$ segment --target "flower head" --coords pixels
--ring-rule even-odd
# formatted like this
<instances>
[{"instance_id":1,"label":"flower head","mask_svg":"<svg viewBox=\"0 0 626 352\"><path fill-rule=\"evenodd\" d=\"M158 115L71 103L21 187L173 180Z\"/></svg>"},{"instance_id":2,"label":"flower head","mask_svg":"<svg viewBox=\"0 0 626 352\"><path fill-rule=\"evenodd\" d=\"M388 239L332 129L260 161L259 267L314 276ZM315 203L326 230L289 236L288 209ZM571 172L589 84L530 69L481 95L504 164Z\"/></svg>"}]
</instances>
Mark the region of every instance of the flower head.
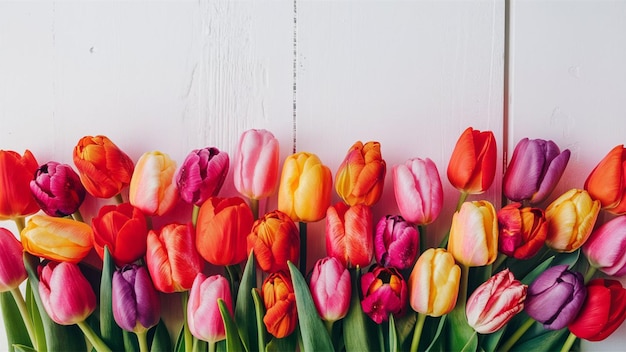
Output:
<instances>
[{"instance_id":1,"label":"flower head","mask_svg":"<svg viewBox=\"0 0 626 352\"><path fill-rule=\"evenodd\" d=\"M231 316L233 315L233 308L232 295L230 290L230 286L227 279L220 275L216 275L207 277L201 273L198 273L190 292L187 310L187 317L190 330L193 336L201 340L213 343L225 339L226 337L224 322L219 309L218 300L222 300Z\"/></svg>"},{"instance_id":2,"label":"flower head","mask_svg":"<svg viewBox=\"0 0 626 352\"><path fill-rule=\"evenodd\" d=\"M408 221L420 225L425 225L434 221L439 215L441 211L443 203L443 190L439 174L436 166L434 162L427 158L423 160L418 158L414 158L407 161L403 164L393 166L393 182L395 198L401 215Z\"/></svg>"},{"instance_id":3,"label":"flower head","mask_svg":"<svg viewBox=\"0 0 626 352\"><path fill-rule=\"evenodd\" d=\"M584 190L572 189L559 197L550 204L546 209L546 218L548 225L548 232L546 240L546 245L553 250L560 252L573 252L582 246L590 236L600 210L600 202L592 199L588 193Z\"/></svg>"},{"instance_id":4,"label":"flower head","mask_svg":"<svg viewBox=\"0 0 626 352\"><path fill-rule=\"evenodd\" d=\"M388 215L381 218L376 227L374 242L375 254L377 262L386 267L390 266L399 269L405 269L412 266L419 252L419 232L413 225L407 222L400 216Z\"/></svg>"},{"instance_id":5,"label":"flower head","mask_svg":"<svg viewBox=\"0 0 626 352\"><path fill-rule=\"evenodd\" d=\"M605 223L592 232L589 238L582 247L582 251L588 259L591 266L597 268L606 274L612 276L620 277L626 275L626 215L621 215Z\"/></svg>"},{"instance_id":6,"label":"flower head","mask_svg":"<svg viewBox=\"0 0 626 352\"><path fill-rule=\"evenodd\" d=\"M269 333L277 338L282 338L291 334L295 329L298 322L298 316L293 285L291 278L286 272L280 271L269 275L264 281L262 288L262 296L266 312L263 321Z\"/></svg>"},{"instance_id":7,"label":"flower head","mask_svg":"<svg viewBox=\"0 0 626 352\"><path fill-rule=\"evenodd\" d=\"M131 264L123 267L113 273L112 284L112 301L113 315L116 322L119 326L125 330L137 333L144 332L157 324L160 318L160 307L159 298L146 268L135 264Z\"/></svg>"},{"instance_id":8,"label":"flower head","mask_svg":"<svg viewBox=\"0 0 626 352\"><path fill-rule=\"evenodd\" d=\"M373 206L379 200L383 190L384 180L386 173L386 164L382 157L380 149L380 143L373 141L364 144L358 140L350 149L338 169L335 179L335 189L338 195L349 205L363 204L369 206Z\"/></svg>"},{"instance_id":9,"label":"flower head","mask_svg":"<svg viewBox=\"0 0 626 352\"><path fill-rule=\"evenodd\" d=\"M450 312L455 307L459 291L461 270L459 266L456 264L453 256L443 248L429 248L419 257L412 270L408 281L409 293L409 301L411 306L416 312L435 317L441 316Z\"/></svg>"},{"instance_id":10,"label":"flower head","mask_svg":"<svg viewBox=\"0 0 626 352\"><path fill-rule=\"evenodd\" d=\"M35 199L30 192L29 184L38 167L37 161L30 151L26 150L22 156L13 151L0 150L0 220L9 219L27 216L35 213L39 210L39 206Z\"/></svg>"},{"instance_id":11,"label":"flower head","mask_svg":"<svg viewBox=\"0 0 626 352\"><path fill-rule=\"evenodd\" d=\"M520 203L512 203L502 208L497 214L499 229L499 251L505 255L519 259L528 259L535 255L541 248L544 244L547 236L547 224L544 211L540 208L522 207Z\"/></svg>"},{"instance_id":12,"label":"flower head","mask_svg":"<svg viewBox=\"0 0 626 352\"><path fill-rule=\"evenodd\" d=\"M450 232L448 250L455 258L458 262L468 266L482 266L490 264L494 262L497 256L498 240L498 233L497 218L494 206L489 201L474 201L463 203L459 211L454 213Z\"/></svg>"},{"instance_id":13,"label":"flower head","mask_svg":"<svg viewBox=\"0 0 626 352\"><path fill-rule=\"evenodd\" d=\"M495 177L496 161L496 142L492 131L487 131L482 132L469 127L462 133L457 142L451 156L447 171L447 175L450 182L454 187L463 192L470 194L479 194L485 192L491 185Z\"/></svg>"},{"instance_id":14,"label":"flower head","mask_svg":"<svg viewBox=\"0 0 626 352\"><path fill-rule=\"evenodd\" d=\"M56 261L62 261L66 262L77 263L87 256L93 245L93 232L91 227L85 223L66 218L51 217L44 215L35 215L30 217L25 227L20 234L24 250L36 256Z\"/></svg>"},{"instance_id":15,"label":"flower head","mask_svg":"<svg viewBox=\"0 0 626 352\"><path fill-rule=\"evenodd\" d=\"M128 203L123 203L118 205L107 205L102 207L99 211L97 216L92 219L93 236L94 248L100 257L104 259L104 247L106 246L115 262L119 266L132 263L136 260L144 256L146 252L146 242L148 230L145 217L141 211Z\"/></svg>"},{"instance_id":16,"label":"flower head","mask_svg":"<svg viewBox=\"0 0 626 352\"><path fill-rule=\"evenodd\" d=\"M287 261L297 262L299 257L300 247L300 237L298 228L292 220L285 214L276 209L275 211L268 213L261 218L254 222L251 232L247 237L247 242L248 252L254 249L254 254L260 268L264 271L269 273L281 270L288 271Z\"/></svg>"},{"instance_id":17,"label":"flower head","mask_svg":"<svg viewBox=\"0 0 626 352\"><path fill-rule=\"evenodd\" d=\"M76 212L82 203L86 195L86 191L80 180L78 174L68 165L51 161L39 167L35 173L34 179L30 181L30 189L35 199L41 208L47 215L61 217L67 216Z\"/></svg>"},{"instance_id":18,"label":"flower head","mask_svg":"<svg viewBox=\"0 0 626 352\"><path fill-rule=\"evenodd\" d=\"M0 292L5 292L17 288L27 277L27 273L24 264L22 256L24 250L21 244L11 232L5 228L0 228Z\"/></svg>"},{"instance_id":19,"label":"flower head","mask_svg":"<svg viewBox=\"0 0 626 352\"><path fill-rule=\"evenodd\" d=\"M407 302L407 286L404 279L397 269L390 267L386 268L375 264L369 271L361 277L361 286L363 297L361 304L363 311L367 315L378 324L388 320L390 314L400 317L405 313Z\"/></svg>"},{"instance_id":20,"label":"flower head","mask_svg":"<svg viewBox=\"0 0 626 352\"><path fill-rule=\"evenodd\" d=\"M584 185L584 189L589 192L592 199L599 200L603 209L615 214L622 214L626 213L626 150L623 145L618 145L611 150L599 163L591 172L585 181Z\"/></svg>"},{"instance_id":21,"label":"flower head","mask_svg":"<svg viewBox=\"0 0 626 352\"><path fill-rule=\"evenodd\" d=\"M178 190L174 178L176 170L176 163L166 154L156 151L144 153L138 161L130 182L129 197L130 203L147 215L163 215L170 211L176 204L178 200Z\"/></svg>"},{"instance_id":22,"label":"flower head","mask_svg":"<svg viewBox=\"0 0 626 352\"><path fill-rule=\"evenodd\" d=\"M600 341L606 338L619 328L626 318L626 290L619 281L610 279L594 279L587 284L587 297L584 302L580 311L576 317L568 326L569 330L578 337L591 341Z\"/></svg>"},{"instance_id":23,"label":"flower head","mask_svg":"<svg viewBox=\"0 0 626 352\"><path fill-rule=\"evenodd\" d=\"M274 193L278 185L279 175L279 143L272 133L266 130L260 129L252 129L244 132L240 137L235 160L233 176L235 187L239 193L251 199L260 199L268 197Z\"/></svg>"},{"instance_id":24,"label":"flower head","mask_svg":"<svg viewBox=\"0 0 626 352\"><path fill-rule=\"evenodd\" d=\"M229 167L229 158L228 154L214 147L207 147L202 149L196 149L190 152L183 162L175 177L177 187L181 198L187 203L199 206L211 196L216 196L220 190L226 178Z\"/></svg>"},{"instance_id":25,"label":"flower head","mask_svg":"<svg viewBox=\"0 0 626 352\"><path fill-rule=\"evenodd\" d=\"M341 261L343 265L350 268L358 266L365 267L369 265L372 259L373 253L373 236L372 213L370 207L362 205L349 206L342 202L340 202L335 205L328 208L326 219L326 250L329 256L335 257Z\"/></svg>"},{"instance_id":26,"label":"flower head","mask_svg":"<svg viewBox=\"0 0 626 352\"><path fill-rule=\"evenodd\" d=\"M350 305L351 293L351 283L350 274L346 267L336 258L332 257L325 257L317 261L313 268L310 281L310 289L313 301L321 318L326 321L336 321L346 316Z\"/></svg>"}]
</instances>

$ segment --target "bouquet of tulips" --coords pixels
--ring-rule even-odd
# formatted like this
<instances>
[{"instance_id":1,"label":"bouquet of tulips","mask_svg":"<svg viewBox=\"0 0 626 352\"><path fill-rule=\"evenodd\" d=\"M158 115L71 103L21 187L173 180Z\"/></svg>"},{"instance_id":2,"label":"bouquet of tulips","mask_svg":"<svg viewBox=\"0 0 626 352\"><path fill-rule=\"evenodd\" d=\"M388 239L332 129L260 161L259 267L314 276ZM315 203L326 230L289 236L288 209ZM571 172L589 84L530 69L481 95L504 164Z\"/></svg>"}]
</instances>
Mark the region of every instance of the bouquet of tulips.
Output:
<instances>
[{"instance_id":1,"label":"bouquet of tulips","mask_svg":"<svg viewBox=\"0 0 626 352\"><path fill-rule=\"evenodd\" d=\"M626 274L626 148L615 146L590 174L583 187L565 192L544 209L538 206L551 195L569 161L570 150L561 151L553 141L524 139L518 143L502 179L504 202L497 206L478 197L494 183L497 151L493 132L467 128L459 137L448 164L447 177L460 196L447 233L432 235L443 239L437 248L426 248L426 227L437 219L443 207L443 185L434 161L415 157L390 169L398 212L373 220L372 207L381 199L387 168L379 142L355 142L334 175L314 153L298 152L281 161L278 140L268 130L247 130L239 139L232 169L229 155L213 146L191 151L180 165L159 151L145 152L136 163L106 136L84 136L73 149L73 166L52 161L40 165L31 152L0 151L0 220L13 220L19 233L0 227L0 302L10 350L15 351L137 351L419 351L572 350L580 339L600 341L615 331L626 318L626 290L616 278ZM323 221L326 253L320 256L307 249L307 223ZM218 194L230 173L239 196L225 197ZM606 222L598 223L600 211L608 213ZM342 201L331 205L333 189ZM307 271L307 255L315 265Z\"/></svg>"}]
</instances>

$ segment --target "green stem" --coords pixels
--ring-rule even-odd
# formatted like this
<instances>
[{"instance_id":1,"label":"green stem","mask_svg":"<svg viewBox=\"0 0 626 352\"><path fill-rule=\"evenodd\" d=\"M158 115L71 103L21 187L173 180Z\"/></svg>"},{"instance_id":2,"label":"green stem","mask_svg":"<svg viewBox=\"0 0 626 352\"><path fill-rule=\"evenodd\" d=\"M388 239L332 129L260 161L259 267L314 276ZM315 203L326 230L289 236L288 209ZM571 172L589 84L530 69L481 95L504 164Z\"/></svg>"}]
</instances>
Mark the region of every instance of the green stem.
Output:
<instances>
[{"instance_id":1,"label":"green stem","mask_svg":"<svg viewBox=\"0 0 626 352\"><path fill-rule=\"evenodd\" d=\"M32 320L30 315L28 311L26 303L21 293L20 289L17 287L13 289L12 288L11 293L19 310L26 328L28 334L33 346L37 346L37 336L35 332Z\"/></svg>"},{"instance_id":2,"label":"green stem","mask_svg":"<svg viewBox=\"0 0 626 352\"><path fill-rule=\"evenodd\" d=\"M334 323L334 321L324 321L326 328L328 332L329 336L332 340L332 331Z\"/></svg>"},{"instance_id":3,"label":"green stem","mask_svg":"<svg viewBox=\"0 0 626 352\"><path fill-rule=\"evenodd\" d=\"M191 333L189 328L188 321L187 309L189 297L189 291L184 291L181 296L182 300L183 316L184 321L183 322L183 332L185 347L185 351L191 351L193 347L193 337Z\"/></svg>"},{"instance_id":4,"label":"green stem","mask_svg":"<svg viewBox=\"0 0 626 352\"><path fill-rule=\"evenodd\" d=\"M378 330L377 328L378 334L378 340L380 345L379 347L379 351L385 351L384 337L383 335L382 328L382 324L377 324Z\"/></svg>"},{"instance_id":5,"label":"green stem","mask_svg":"<svg viewBox=\"0 0 626 352\"><path fill-rule=\"evenodd\" d=\"M467 296L469 277L469 266L464 264L460 264L461 270L461 275L459 293L459 297L457 302L456 307L463 307L463 310L465 310L467 300Z\"/></svg>"},{"instance_id":6,"label":"green stem","mask_svg":"<svg viewBox=\"0 0 626 352\"><path fill-rule=\"evenodd\" d=\"M427 226L425 225L418 225L419 239L419 252L420 254L424 252L427 248L426 243L426 234Z\"/></svg>"},{"instance_id":7,"label":"green stem","mask_svg":"<svg viewBox=\"0 0 626 352\"><path fill-rule=\"evenodd\" d=\"M586 284L591 280L595 273L597 269L594 267L590 266L587 271L584 278L584 283Z\"/></svg>"},{"instance_id":8,"label":"green stem","mask_svg":"<svg viewBox=\"0 0 626 352\"><path fill-rule=\"evenodd\" d=\"M419 344L421 337L426 318L426 315L424 314L417 313L417 321L415 327L411 345L410 350L412 352L417 352L418 350Z\"/></svg>"},{"instance_id":9,"label":"green stem","mask_svg":"<svg viewBox=\"0 0 626 352\"><path fill-rule=\"evenodd\" d=\"M569 336L568 337L561 350L561 352L568 352L570 351L572 346L576 340L577 338L577 336L570 332Z\"/></svg>"},{"instance_id":10,"label":"green stem","mask_svg":"<svg viewBox=\"0 0 626 352\"><path fill-rule=\"evenodd\" d=\"M499 253L497 258L495 262L492 265L492 271L494 271L504 263L508 257L505 254Z\"/></svg>"},{"instance_id":11,"label":"green stem","mask_svg":"<svg viewBox=\"0 0 626 352\"><path fill-rule=\"evenodd\" d=\"M83 321L76 324L80 327L80 328L85 336L89 341L95 349L96 351L101 352L111 352L111 350L97 334L93 330L86 322L87 321Z\"/></svg>"},{"instance_id":12,"label":"green stem","mask_svg":"<svg viewBox=\"0 0 626 352\"><path fill-rule=\"evenodd\" d=\"M147 330L142 331L144 332L137 332L136 334L138 339L140 350L140 352L149 352L148 344L147 339Z\"/></svg>"},{"instance_id":13,"label":"green stem","mask_svg":"<svg viewBox=\"0 0 626 352\"><path fill-rule=\"evenodd\" d=\"M13 219L15 223L19 234L21 234L22 231L25 227L25 218L23 217L18 217Z\"/></svg>"},{"instance_id":14,"label":"green stem","mask_svg":"<svg viewBox=\"0 0 626 352\"><path fill-rule=\"evenodd\" d=\"M515 332L506 342L499 350L501 352L506 352L510 350L514 345L524 334L535 322L535 320L531 318L528 318Z\"/></svg>"},{"instance_id":15,"label":"green stem","mask_svg":"<svg viewBox=\"0 0 626 352\"><path fill-rule=\"evenodd\" d=\"M114 197L117 203L120 204L124 203L123 197L122 197L121 193L119 193Z\"/></svg>"},{"instance_id":16,"label":"green stem","mask_svg":"<svg viewBox=\"0 0 626 352\"><path fill-rule=\"evenodd\" d=\"M216 350L216 342L209 342L208 345L208 351L211 352L215 352Z\"/></svg>"},{"instance_id":17,"label":"green stem","mask_svg":"<svg viewBox=\"0 0 626 352\"><path fill-rule=\"evenodd\" d=\"M250 199L250 207L252 211L255 220L257 220L259 217L259 200L257 199Z\"/></svg>"},{"instance_id":18,"label":"green stem","mask_svg":"<svg viewBox=\"0 0 626 352\"><path fill-rule=\"evenodd\" d=\"M192 211L192 223L195 229L197 222L198 216L200 208L199 206L195 205L194 204Z\"/></svg>"},{"instance_id":19,"label":"green stem","mask_svg":"<svg viewBox=\"0 0 626 352\"><path fill-rule=\"evenodd\" d=\"M300 242L300 270L303 276L306 277L306 273L307 257L306 253L307 245L307 222L299 222Z\"/></svg>"},{"instance_id":20,"label":"green stem","mask_svg":"<svg viewBox=\"0 0 626 352\"><path fill-rule=\"evenodd\" d=\"M82 222L84 222L82 215L78 209L72 214L72 218L77 221Z\"/></svg>"},{"instance_id":21,"label":"green stem","mask_svg":"<svg viewBox=\"0 0 626 352\"><path fill-rule=\"evenodd\" d=\"M466 200L469 194L465 192L461 192L455 211L459 211L462 205Z\"/></svg>"}]
</instances>

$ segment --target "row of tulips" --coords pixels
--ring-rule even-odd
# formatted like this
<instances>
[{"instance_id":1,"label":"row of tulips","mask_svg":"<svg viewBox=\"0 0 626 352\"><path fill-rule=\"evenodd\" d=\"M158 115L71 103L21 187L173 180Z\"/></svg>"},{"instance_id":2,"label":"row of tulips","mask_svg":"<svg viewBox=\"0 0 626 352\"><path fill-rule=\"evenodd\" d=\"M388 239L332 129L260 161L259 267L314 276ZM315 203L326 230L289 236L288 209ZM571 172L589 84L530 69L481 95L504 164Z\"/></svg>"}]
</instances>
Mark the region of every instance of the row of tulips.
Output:
<instances>
[{"instance_id":1,"label":"row of tulips","mask_svg":"<svg viewBox=\"0 0 626 352\"><path fill-rule=\"evenodd\" d=\"M590 174L583 189L573 189L558 197L544 209L538 207L552 192L569 162L570 150L561 151L552 141L523 139L518 143L503 178L503 193L511 202L498 209L486 200L467 201L468 195L479 195L491 187L495 176L497 150L493 133L467 128L458 139L447 168L447 178L461 196L449 230L439 248L426 248L420 237L443 209L443 189L437 166L429 159L413 158L392 167L393 188L400 214L389 214L374 222L372 209L381 197L387 168L378 142L354 143L332 179L332 173L314 153L300 152L286 157L280 173L279 143L268 130L248 130L241 135L233 165L234 186L244 198L218 196L230 168L229 154L212 147L191 151L179 168L167 154L155 151L143 154L136 164L106 136L83 137L73 150L74 167L52 161L39 166L31 152L0 151L0 218L16 222L20 240L7 229L0 229L0 285L3 312L8 332L10 348L17 350L86 349L85 343L69 339L76 325L95 349L185 350L213 348L232 350L469 350L550 349L559 344L566 351L580 338L596 341L608 337L626 318L626 290L614 278L626 273L625 247L626 229L623 146L615 147ZM306 272L306 223L325 220L326 257L317 259L310 274ZM182 297L183 326L166 324L161 313L161 303L174 294ZM104 204L88 223L78 211L87 195L101 199L116 198L117 204ZM194 209L187 219L153 226L184 202ZM277 209L259 214L259 200L277 195ZM601 210L616 216L608 222L595 226ZM28 277L25 301L18 287ZM330 205L333 188L342 201ZM605 275L594 279L597 269Z\"/></svg>"}]
</instances>

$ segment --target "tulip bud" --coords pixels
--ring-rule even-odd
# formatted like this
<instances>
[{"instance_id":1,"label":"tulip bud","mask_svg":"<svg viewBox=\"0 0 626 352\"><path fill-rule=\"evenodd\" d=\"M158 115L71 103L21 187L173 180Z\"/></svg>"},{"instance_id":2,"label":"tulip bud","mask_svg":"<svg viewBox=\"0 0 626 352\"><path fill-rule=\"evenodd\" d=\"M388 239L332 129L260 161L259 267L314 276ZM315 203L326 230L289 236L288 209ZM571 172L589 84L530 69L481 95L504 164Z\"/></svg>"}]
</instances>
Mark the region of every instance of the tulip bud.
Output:
<instances>
[{"instance_id":1,"label":"tulip bud","mask_svg":"<svg viewBox=\"0 0 626 352\"><path fill-rule=\"evenodd\" d=\"M138 333L144 332L159 323L160 315L160 308L159 297L154 287L147 270L145 267L132 264L123 267L113 273L112 284L112 303L113 315L116 322L121 328L127 331Z\"/></svg>"},{"instance_id":2,"label":"tulip bud","mask_svg":"<svg viewBox=\"0 0 626 352\"><path fill-rule=\"evenodd\" d=\"M562 153L556 144L550 140L535 139L531 140L524 138L518 142L513 153L511 160L506 170L503 180L503 192L508 199L519 202L527 200L532 204L538 204L547 198L556 186L566 167L570 157L570 151L566 148Z\"/></svg>"},{"instance_id":3,"label":"tulip bud","mask_svg":"<svg viewBox=\"0 0 626 352\"><path fill-rule=\"evenodd\" d=\"M551 330L558 330L564 328L576 317L584 301L587 294L587 290L584 285L583 276L578 272L568 270L568 265L558 265L549 268L538 276L531 284L528 289L525 306L525 310L528 315L537 321L543 324L544 328Z\"/></svg>"},{"instance_id":4,"label":"tulip bud","mask_svg":"<svg viewBox=\"0 0 626 352\"><path fill-rule=\"evenodd\" d=\"M587 284L587 297L580 311L576 317L568 326L570 332L579 337L591 341L600 341L606 338L619 328L626 318L626 290L619 281L607 279L594 279Z\"/></svg>"},{"instance_id":5,"label":"tulip bud","mask_svg":"<svg viewBox=\"0 0 626 352\"><path fill-rule=\"evenodd\" d=\"M162 215L168 212L175 206L178 199L178 191L174 177L176 170L176 163L166 154L156 151L144 153L138 161L130 182L129 197L130 203L141 210L145 215Z\"/></svg>"},{"instance_id":6,"label":"tulip bud","mask_svg":"<svg viewBox=\"0 0 626 352\"><path fill-rule=\"evenodd\" d=\"M578 249L586 242L592 231L600 210L600 202L596 200L592 200L588 193L584 190L572 189L562 195L551 203L546 209L546 218L548 225L548 232L546 241L546 245L553 250L560 252L572 252Z\"/></svg>"},{"instance_id":7,"label":"tulip bud","mask_svg":"<svg viewBox=\"0 0 626 352\"><path fill-rule=\"evenodd\" d=\"M518 313L523 310L525 300L527 292L527 286L515 279L513 275L508 269L504 269L491 277L474 291L468 299L466 307L466 314L469 325L480 334L489 334L495 332L501 328L513 318Z\"/></svg>"},{"instance_id":8,"label":"tulip bud","mask_svg":"<svg viewBox=\"0 0 626 352\"><path fill-rule=\"evenodd\" d=\"M175 176L177 186L181 198L187 203L199 206L211 196L216 196L220 190L225 180L229 167L229 157L227 153L221 152L216 147L208 147L201 149L196 149L189 153Z\"/></svg>"},{"instance_id":9,"label":"tulip bud","mask_svg":"<svg viewBox=\"0 0 626 352\"><path fill-rule=\"evenodd\" d=\"M361 277L361 286L363 297L361 304L364 313L365 313L378 324L388 320L389 314L393 314L397 317L401 317L406 312L407 296L407 286L405 280L396 268L387 268L375 265L369 271Z\"/></svg>"},{"instance_id":10,"label":"tulip bud","mask_svg":"<svg viewBox=\"0 0 626 352\"><path fill-rule=\"evenodd\" d=\"M291 334L295 329L298 323L298 313L296 307L295 295L293 286L290 276L284 272L280 271L269 275L265 280L262 286L262 296L266 312L263 321L268 332L276 338L282 338Z\"/></svg>"},{"instance_id":11,"label":"tulip bud","mask_svg":"<svg viewBox=\"0 0 626 352\"><path fill-rule=\"evenodd\" d=\"M338 195L349 205L363 204L369 206L373 206L379 200L383 190L384 180L386 173L386 164L382 157L380 149L380 143L372 141L365 144L358 140L350 149L338 169L335 179L335 188Z\"/></svg>"},{"instance_id":12,"label":"tulip bud","mask_svg":"<svg viewBox=\"0 0 626 352\"><path fill-rule=\"evenodd\" d=\"M424 160L417 158L407 160L404 164L393 166L393 178L395 199L401 214L407 221L420 225L426 225L434 221L439 215L442 208L443 200L443 190L439 174L436 166L434 162L427 158Z\"/></svg>"},{"instance_id":13,"label":"tulip bud","mask_svg":"<svg viewBox=\"0 0 626 352\"><path fill-rule=\"evenodd\" d=\"M528 259L535 255L544 245L547 235L547 224L544 211L539 208L526 207L522 208L520 203L512 203L502 208L497 214L499 229L499 251L507 256L519 259Z\"/></svg>"},{"instance_id":14,"label":"tulip bud","mask_svg":"<svg viewBox=\"0 0 626 352\"><path fill-rule=\"evenodd\" d=\"M371 210L368 206L362 205L349 206L342 202L340 202L335 205L328 208L326 219L326 249L329 256L335 257L341 261L343 265L349 268L358 266L365 267L369 265L372 259L373 253L372 214Z\"/></svg>"},{"instance_id":15,"label":"tulip bud","mask_svg":"<svg viewBox=\"0 0 626 352\"><path fill-rule=\"evenodd\" d=\"M0 150L0 220L11 219L19 217L24 217L35 213L39 210L39 206L30 191L29 184L32 179L34 174L38 167L37 161L29 150L25 151L23 157L13 151Z\"/></svg>"},{"instance_id":16,"label":"tulip bud","mask_svg":"<svg viewBox=\"0 0 626 352\"><path fill-rule=\"evenodd\" d=\"M622 145L618 145L611 150L599 163L592 171L584 183L584 189L587 190L592 198L600 201L602 208L614 214L626 214L626 172L624 165L626 158L626 148Z\"/></svg>"},{"instance_id":17,"label":"tulip bud","mask_svg":"<svg viewBox=\"0 0 626 352\"><path fill-rule=\"evenodd\" d=\"M23 248L21 244L11 232L4 228L0 228L0 292L6 292L16 288L27 278L27 274L23 260Z\"/></svg>"},{"instance_id":18,"label":"tulip bud","mask_svg":"<svg viewBox=\"0 0 626 352\"><path fill-rule=\"evenodd\" d=\"M582 247L582 251L587 258L592 267L597 268L607 275L619 277L626 275L626 216L619 216L605 223L594 231L592 233L589 238Z\"/></svg>"},{"instance_id":19,"label":"tulip bud","mask_svg":"<svg viewBox=\"0 0 626 352\"><path fill-rule=\"evenodd\" d=\"M461 271L460 267L456 264L453 256L443 248L430 248L421 254L414 266L410 275L408 283L409 289L409 299L411 307L417 312L434 317L438 317L448 313L455 307L459 291Z\"/></svg>"},{"instance_id":20,"label":"tulip bud","mask_svg":"<svg viewBox=\"0 0 626 352\"><path fill-rule=\"evenodd\" d=\"M456 144L451 156L447 171L447 175L450 182L454 187L463 192L470 194L480 194L486 191L491 185L495 177L496 161L496 142L492 131L487 131L482 132L469 127L462 134Z\"/></svg>"},{"instance_id":21,"label":"tulip bud","mask_svg":"<svg viewBox=\"0 0 626 352\"><path fill-rule=\"evenodd\" d=\"M244 132L241 136L239 140L233 174L235 188L240 193L250 199L258 199L267 198L275 192L278 184L279 170L279 143L272 133L266 130L260 130L252 129Z\"/></svg>"},{"instance_id":22,"label":"tulip bud","mask_svg":"<svg viewBox=\"0 0 626 352\"><path fill-rule=\"evenodd\" d=\"M495 209L491 203L487 201L464 202L459 211L454 213L449 237L448 250L459 263L468 266L482 266L490 264L494 262L497 256L498 238L498 233L497 218Z\"/></svg>"},{"instance_id":23,"label":"tulip bud","mask_svg":"<svg viewBox=\"0 0 626 352\"><path fill-rule=\"evenodd\" d=\"M203 271L204 264L195 246L195 229L191 223L186 224L179 224L173 223L165 226L158 231L152 230L148 233L147 241L146 260L146 264L152 278L155 287L158 291L166 293L186 291L190 289L198 273Z\"/></svg>"},{"instance_id":24,"label":"tulip bud","mask_svg":"<svg viewBox=\"0 0 626 352\"><path fill-rule=\"evenodd\" d=\"M346 316L350 305L351 293L351 280L349 272L341 263L337 258L330 257L326 257L317 261L313 269L310 281L310 289L313 301L321 318L326 321L333 322L341 319Z\"/></svg>"},{"instance_id":25,"label":"tulip bud","mask_svg":"<svg viewBox=\"0 0 626 352\"><path fill-rule=\"evenodd\" d=\"M43 211L50 216L62 217L70 215L76 212L82 203L86 195L86 191L80 180L78 174L68 165L52 161L43 165L36 171L34 180L30 180L30 189L35 199Z\"/></svg>"},{"instance_id":26,"label":"tulip bud","mask_svg":"<svg viewBox=\"0 0 626 352\"><path fill-rule=\"evenodd\" d=\"M332 176L329 168L322 164L317 156L310 153L300 152L290 156L285 160L281 176L278 197L278 210L288 214L294 222L315 222L321 220L326 215L326 211L330 204L331 196Z\"/></svg>"},{"instance_id":27,"label":"tulip bud","mask_svg":"<svg viewBox=\"0 0 626 352\"><path fill-rule=\"evenodd\" d=\"M66 218L60 218L41 215L33 215L28 221L25 228L21 231L21 239L24 250L36 256L56 261L62 261L74 263L80 262L89 252L93 246L93 233L91 227L85 223Z\"/></svg>"},{"instance_id":28,"label":"tulip bud","mask_svg":"<svg viewBox=\"0 0 626 352\"><path fill-rule=\"evenodd\" d=\"M88 281L83 275L77 265L67 262L49 262L39 269L40 278L38 289L44 308L51 319L58 324L63 325L72 325L83 321L96 309L96 297L94 292Z\"/></svg>"},{"instance_id":29,"label":"tulip bud","mask_svg":"<svg viewBox=\"0 0 626 352\"><path fill-rule=\"evenodd\" d=\"M292 220L284 213L276 210L267 214L255 222L250 233L247 237L247 243L248 253L253 250L260 268L264 271L269 273L281 270L288 271L287 261L298 262L300 248L300 237L298 228Z\"/></svg>"},{"instance_id":30,"label":"tulip bud","mask_svg":"<svg viewBox=\"0 0 626 352\"><path fill-rule=\"evenodd\" d=\"M106 245L116 265L120 267L132 263L146 254L146 242L148 230L145 217L141 211L128 203L123 203L118 205L107 205L102 207L99 211L98 215L92 219L92 224L94 240L94 248L100 257L104 259L104 248Z\"/></svg>"},{"instance_id":31,"label":"tulip bud","mask_svg":"<svg viewBox=\"0 0 626 352\"><path fill-rule=\"evenodd\" d=\"M376 227L376 231L374 240L375 252L377 262L386 267L394 267L398 269L405 269L411 267L415 260L419 252L419 233L416 228L407 222L400 216L394 216L388 215L381 218Z\"/></svg>"},{"instance_id":32,"label":"tulip bud","mask_svg":"<svg viewBox=\"0 0 626 352\"><path fill-rule=\"evenodd\" d=\"M110 139L105 136L85 136L79 140L73 151L73 160L78 170L81 181L88 193L98 198L109 198L119 194L121 190L130 184L132 173L133 175L134 165L130 157L118 148Z\"/></svg>"},{"instance_id":33,"label":"tulip bud","mask_svg":"<svg viewBox=\"0 0 626 352\"><path fill-rule=\"evenodd\" d=\"M219 309L218 300L223 300L226 307L232 318L233 315L233 306L232 297L229 284L227 279L220 275L216 275L207 277L200 272L195 279L190 292L187 310L187 317L189 328L193 336L201 340L213 343L226 339L225 325Z\"/></svg>"}]
</instances>

